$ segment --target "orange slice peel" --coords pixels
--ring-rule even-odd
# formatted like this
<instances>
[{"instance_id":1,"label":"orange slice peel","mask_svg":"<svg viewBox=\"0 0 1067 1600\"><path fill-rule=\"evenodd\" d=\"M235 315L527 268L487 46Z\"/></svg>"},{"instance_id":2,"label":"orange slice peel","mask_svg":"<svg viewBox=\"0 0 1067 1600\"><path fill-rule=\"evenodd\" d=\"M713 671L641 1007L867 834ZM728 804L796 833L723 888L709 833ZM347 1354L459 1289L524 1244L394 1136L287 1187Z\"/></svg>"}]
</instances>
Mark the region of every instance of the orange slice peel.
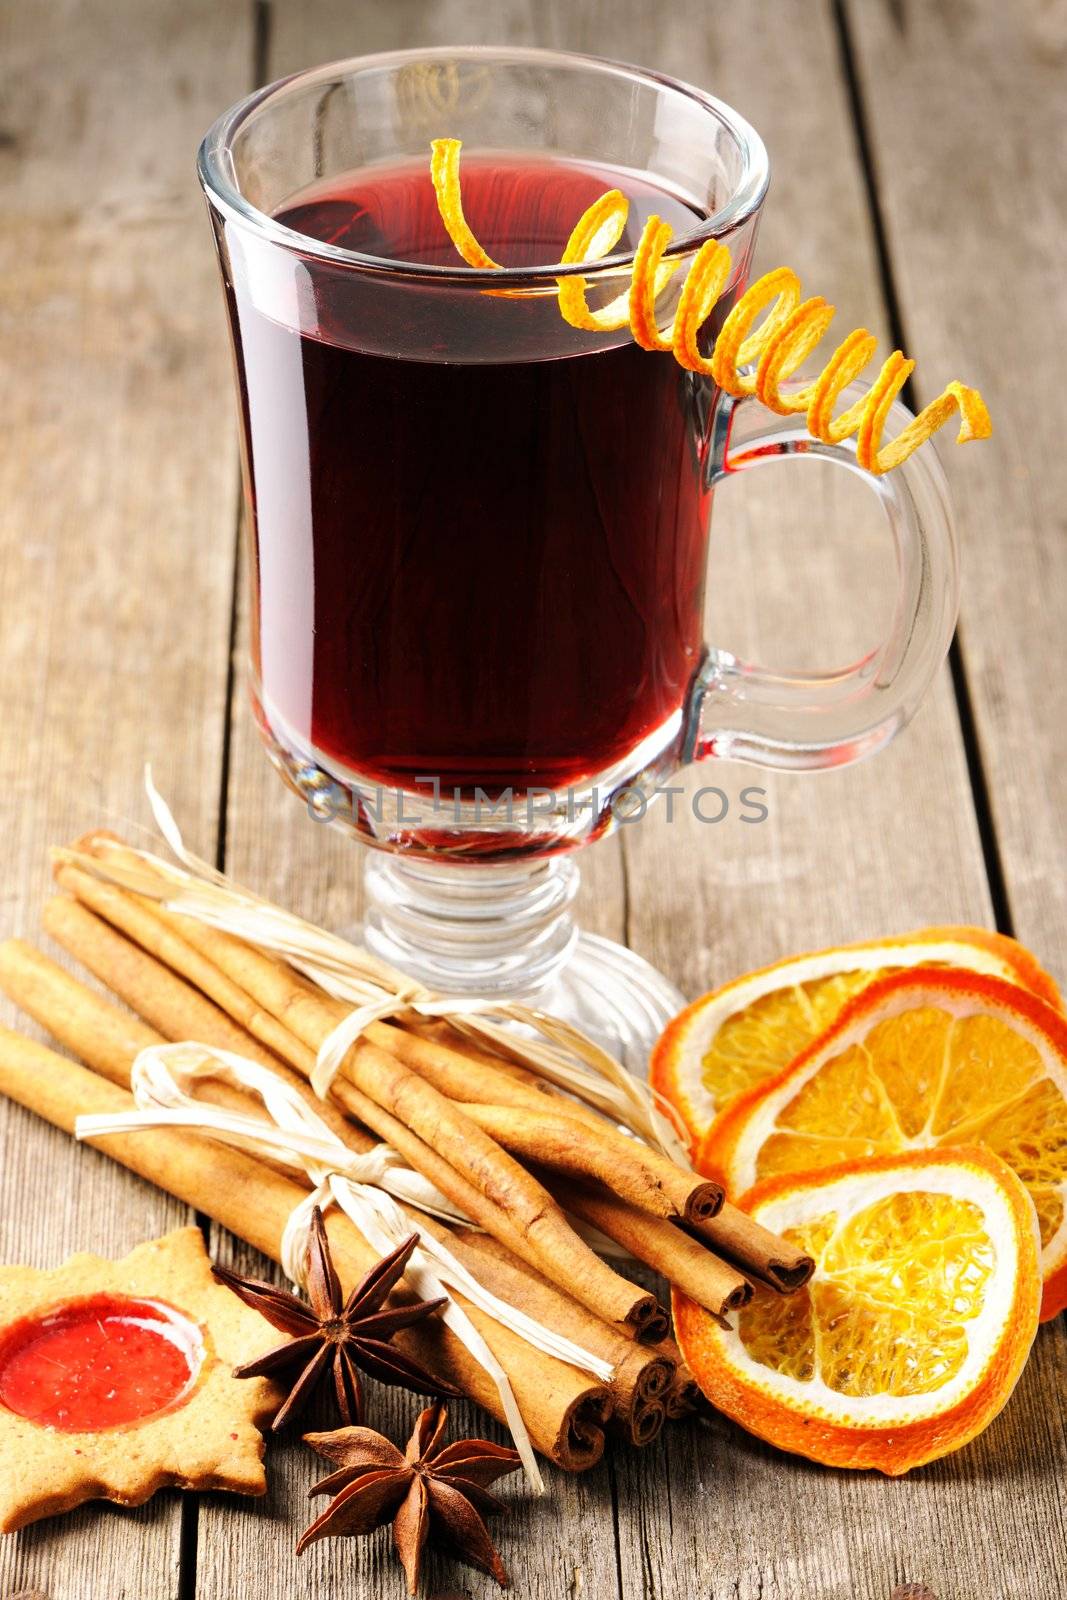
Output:
<instances>
[{"instance_id":1,"label":"orange slice peel","mask_svg":"<svg viewBox=\"0 0 1067 1600\"><path fill-rule=\"evenodd\" d=\"M966 1145L984 1146L1010 1167L1023 1185L1038 1218L1044 1285L1040 1317L1045 1321L1067 1306L1067 1017L1033 993L989 974L919 966L877 980L847 1004L833 1024L777 1076L741 1096L711 1127L697 1155L697 1167L718 1176L733 1195L764 1179L802 1172L810 1175L843 1159L856 1161Z\"/></svg>"},{"instance_id":2,"label":"orange slice peel","mask_svg":"<svg viewBox=\"0 0 1067 1600\"><path fill-rule=\"evenodd\" d=\"M830 328L835 309L819 296L801 303L800 280L788 267L764 275L744 291L728 315L708 357L699 349L698 334L732 281L732 259L728 247L714 239L705 241L692 258L671 325L661 330L656 317L656 302L682 262L665 258L674 231L661 217L649 217L634 255L629 292L596 311L588 305L586 279L576 275L557 279L559 307L564 320L578 330L606 334L629 326L635 342L648 351L672 352L682 367L710 378L725 392L738 398L754 395L780 416L806 412L808 432L823 443L840 444L855 434L858 465L877 476L897 468L956 413L960 416L957 443L986 438L992 433L991 417L979 392L954 380L892 439L882 442L891 406L915 367L897 350L888 357L866 395L835 418L832 409L847 385L856 379L873 358L877 342L865 329L855 330L829 355L820 372L798 391L783 394L781 385L796 374ZM431 141L431 176L442 221L460 256L469 266L484 269L500 268L474 235L464 216L460 180L460 140L447 138ZM628 200L619 190L611 190L594 202L577 222L562 253L563 266L604 259L622 238L628 215ZM756 319L770 307L769 313L753 332Z\"/></svg>"},{"instance_id":3,"label":"orange slice peel","mask_svg":"<svg viewBox=\"0 0 1067 1600\"><path fill-rule=\"evenodd\" d=\"M988 973L1025 987L1055 1008L1061 1006L1058 988L1028 950L1016 941L985 929L965 926L941 926L880 940L860 942L796 955L744 975L695 1000L673 1020L655 1046L649 1067L652 1088L682 1116L695 1152L714 1121L737 1096L758 1087L790 1066L795 1057L836 1020L846 1003L875 980L895 970L935 964Z\"/></svg>"},{"instance_id":4,"label":"orange slice peel","mask_svg":"<svg viewBox=\"0 0 1067 1600\"><path fill-rule=\"evenodd\" d=\"M1007 1401L1024 1366L1037 1328L1040 1281L1034 1211L1018 1178L1004 1162L986 1149L965 1147L842 1164L814 1175L782 1177L757 1185L741 1202L756 1219L809 1250L817 1264L808 1286L784 1299L760 1287L729 1328L677 1291L672 1295L676 1337L692 1374L712 1404L756 1435L783 1449L834 1467L876 1469L893 1477L960 1448L986 1428Z\"/></svg>"}]
</instances>

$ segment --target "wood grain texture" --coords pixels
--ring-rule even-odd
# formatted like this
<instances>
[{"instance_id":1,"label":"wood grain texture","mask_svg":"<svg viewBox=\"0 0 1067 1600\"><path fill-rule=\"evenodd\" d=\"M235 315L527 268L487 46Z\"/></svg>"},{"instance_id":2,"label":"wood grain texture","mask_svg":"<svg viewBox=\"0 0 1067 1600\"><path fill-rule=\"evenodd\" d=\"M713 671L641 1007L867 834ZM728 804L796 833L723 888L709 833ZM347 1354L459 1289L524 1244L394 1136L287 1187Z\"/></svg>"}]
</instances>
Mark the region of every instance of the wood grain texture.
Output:
<instances>
[{"instance_id":1,"label":"wood grain texture","mask_svg":"<svg viewBox=\"0 0 1067 1600\"><path fill-rule=\"evenodd\" d=\"M220 302L193 164L196 144L211 116L245 86L250 55L246 17L225 19L207 0L165 0L147 9L136 0L5 7L0 25L2 73L0 172L4 225L0 233L0 383L4 444L0 465L0 772L0 896L3 930L36 937L51 844L104 820L120 826L143 815L140 768L148 757L185 815L205 832L214 828L223 738L236 450ZM117 1255L189 1217L184 1209L5 1102L0 1105L0 1260L55 1265L77 1248ZM0 1594L38 1587L55 1600L176 1595L181 1503L169 1493L136 1512L93 1507L0 1541Z\"/></svg>"},{"instance_id":2,"label":"wood grain texture","mask_svg":"<svg viewBox=\"0 0 1067 1600\"><path fill-rule=\"evenodd\" d=\"M849 13L908 352L921 358L914 378L921 403L930 400L946 379L958 376L982 389L994 418L995 438L952 466L964 560L961 640L1015 927L1063 975L1067 940L1067 877L1064 873L1064 813L1067 802L1067 680L1063 671L1063 619L1067 604L1067 454L1064 450L1063 352L1067 347L1067 301L1063 286L1063 250L1067 229L1067 170L1061 157L1067 136L1067 8L1058 0L1016 0L1014 6L904 2L896 6L855 4Z\"/></svg>"}]
</instances>

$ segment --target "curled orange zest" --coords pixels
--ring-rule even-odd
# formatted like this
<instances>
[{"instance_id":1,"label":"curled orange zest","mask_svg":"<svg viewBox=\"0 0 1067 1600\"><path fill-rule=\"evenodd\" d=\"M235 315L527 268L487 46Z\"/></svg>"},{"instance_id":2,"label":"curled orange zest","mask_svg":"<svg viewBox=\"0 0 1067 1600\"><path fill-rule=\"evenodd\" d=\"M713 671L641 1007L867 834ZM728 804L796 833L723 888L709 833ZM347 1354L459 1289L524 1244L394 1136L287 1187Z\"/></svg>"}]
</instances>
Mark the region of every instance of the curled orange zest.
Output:
<instances>
[{"instance_id":1,"label":"curled orange zest","mask_svg":"<svg viewBox=\"0 0 1067 1600\"><path fill-rule=\"evenodd\" d=\"M628 291L597 311L588 305L586 280L580 277L557 278L560 313L571 326L591 332L611 332L629 325L635 342L648 351L670 351L684 368L709 377L720 388L735 397L754 396L771 411L781 415L805 413L809 433L826 444L838 444L855 434L858 465L878 476L900 465L957 411L960 418L957 443L988 437L993 430L989 412L979 392L954 380L892 440L882 443L889 411L916 364L896 350L887 358L866 394L836 417L833 411L842 393L871 362L878 342L867 329L856 329L834 350L818 374L802 386L783 393L781 386L793 378L827 333L836 311L821 296L802 301L800 279L788 268L776 268L753 283L731 308L708 356L699 349L699 332L730 282L732 262L728 247L714 238L701 245L687 270L671 325L659 328L655 302L682 262L664 258L674 234L670 224L654 214L647 220L635 252ZM472 267L497 268L473 235L462 213L459 167L460 140L433 140L431 171L441 218L461 257ZM562 265L601 260L618 244L626 224L630 204L620 191L612 189L591 205L578 221L563 252Z\"/></svg>"},{"instance_id":2,"label":"curled orange zest","mask_svg":"<svg viewBox=\"0 0 1067 1600\"><path fill-rule=\"evenodd\" d=\"M466 263L472 267L497 270L501 266L480 245L466 221L463 211L459 175L459 158L461 141L452 139L438 139L431 142L431 175L440 212L451 240Z\"/></svg>"},{"instance_id":3,"label":"curled orange zest","mask_svg":"<svg viewBox=\"0 0 1067 1600\"><path fill-rule=\"evenodd\" d=\"M568 265L588 259L599 259L609 254L622 235L628 212L628 202L618 189L605 193L585 211L573 230L563 253L562 263ZM581 276L558 280L560 312L571 326L590 331L612 331L626 326L629 321L628 299L625 295L597 312L590 311L586 298L586 282Z\"/></svg>"}]
</instances>

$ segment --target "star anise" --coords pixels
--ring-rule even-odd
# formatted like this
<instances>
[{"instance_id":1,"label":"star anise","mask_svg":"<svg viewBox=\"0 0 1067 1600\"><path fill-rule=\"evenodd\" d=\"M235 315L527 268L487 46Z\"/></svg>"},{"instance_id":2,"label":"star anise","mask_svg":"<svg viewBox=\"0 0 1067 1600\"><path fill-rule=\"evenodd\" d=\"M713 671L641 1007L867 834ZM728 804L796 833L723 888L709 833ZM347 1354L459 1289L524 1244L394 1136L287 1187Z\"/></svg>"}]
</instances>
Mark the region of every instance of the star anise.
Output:
<instances>
[{"instance_id":1,"label":"star anise","mask_svg":"<svg viewBox=\"0 0 1067 1600\"><path fill-rule=\"evenodd\" d=\"M392 1521L395 1547L405 1571L411 1595L417 1592L423 1548L431 1535L439 1536L461 1560L484 1571L506 1587L507 1574L484 1521L486 1513L504 1510L504 1505L486 1486L519 1467L519 1453L484 1440L466 1439L442 1445L448 1411L438 1403L421 1412L403 1455L388 1439L368 1428L354 1427L305 1436L305 1442L340 1468L313 1488L310 1495L336 1494L328 1507L302 1535L297 1544L298 1554L321 1538L364 1535Z\"/></svg>"},{"instance_id":2,"label":"star anise","mask_svg":"<svg viewBox=\"0 0 1067 1600\"><path fill-rule=\"evenodd\" d=\"M432 1395L459 1393L391 1344L392 1335L441 1309L444 1298L381 1309L402 1275L419 1236L414 1234L381 1260L360 1281L345 1300L331 1254L321 1211L314 1209L308 1251L307 1289L310 1305L288 1291L259 1280L241 1278L216 1265L213 1270L216 1277L278 1329L292 1336L289 1342L233 1370L238 1379L280 1373L299 1366L288 1397L271 1424L276 1433L304 1408L320 1379L331 1369L340 1413L347 1424L363 1421L363 1395L359 1369L385 1384L408 1387Z\"/></svg>"}]
</instances>

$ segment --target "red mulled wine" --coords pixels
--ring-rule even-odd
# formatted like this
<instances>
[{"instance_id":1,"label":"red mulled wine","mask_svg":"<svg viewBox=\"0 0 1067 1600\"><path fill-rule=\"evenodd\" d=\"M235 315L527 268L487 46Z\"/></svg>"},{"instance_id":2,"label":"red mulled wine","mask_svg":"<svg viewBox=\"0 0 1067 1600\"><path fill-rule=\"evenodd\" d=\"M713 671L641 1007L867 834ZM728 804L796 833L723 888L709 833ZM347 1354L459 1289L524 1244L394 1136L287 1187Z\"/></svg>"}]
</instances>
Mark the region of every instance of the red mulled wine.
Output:
<instances>
[{"instance_id":1,"label":"red mulled wine","mask_svg":"<svg viewBox=\"0 0 1067 1600\"><path fill-rule=\"evenodd\" d=\"M702 468L712 388L665 354L643 352L623 333L591 337L564 326L554 294L491 295L389 268L354 269L339 259L333 278L317 277L313 304L291 304L261 282L254 292L230 288L254 535L253 691L260 719L287 766L310 763L335 776L411 790L436 777L445 789L568 788L610 768L676 724L701 655L702 597L709 501ZM463 155L464 212L478 238L508 267L553 263L582 211L607 188L621 187L632 203L622 249L632 246L652 210L686 233L698 218L679 198L634 175L557 160ZM437 212L428 161L349 174L301 193L276 212L276 220L300 234L388 262L461 266Z\"/></svg>"}]
</instances>

